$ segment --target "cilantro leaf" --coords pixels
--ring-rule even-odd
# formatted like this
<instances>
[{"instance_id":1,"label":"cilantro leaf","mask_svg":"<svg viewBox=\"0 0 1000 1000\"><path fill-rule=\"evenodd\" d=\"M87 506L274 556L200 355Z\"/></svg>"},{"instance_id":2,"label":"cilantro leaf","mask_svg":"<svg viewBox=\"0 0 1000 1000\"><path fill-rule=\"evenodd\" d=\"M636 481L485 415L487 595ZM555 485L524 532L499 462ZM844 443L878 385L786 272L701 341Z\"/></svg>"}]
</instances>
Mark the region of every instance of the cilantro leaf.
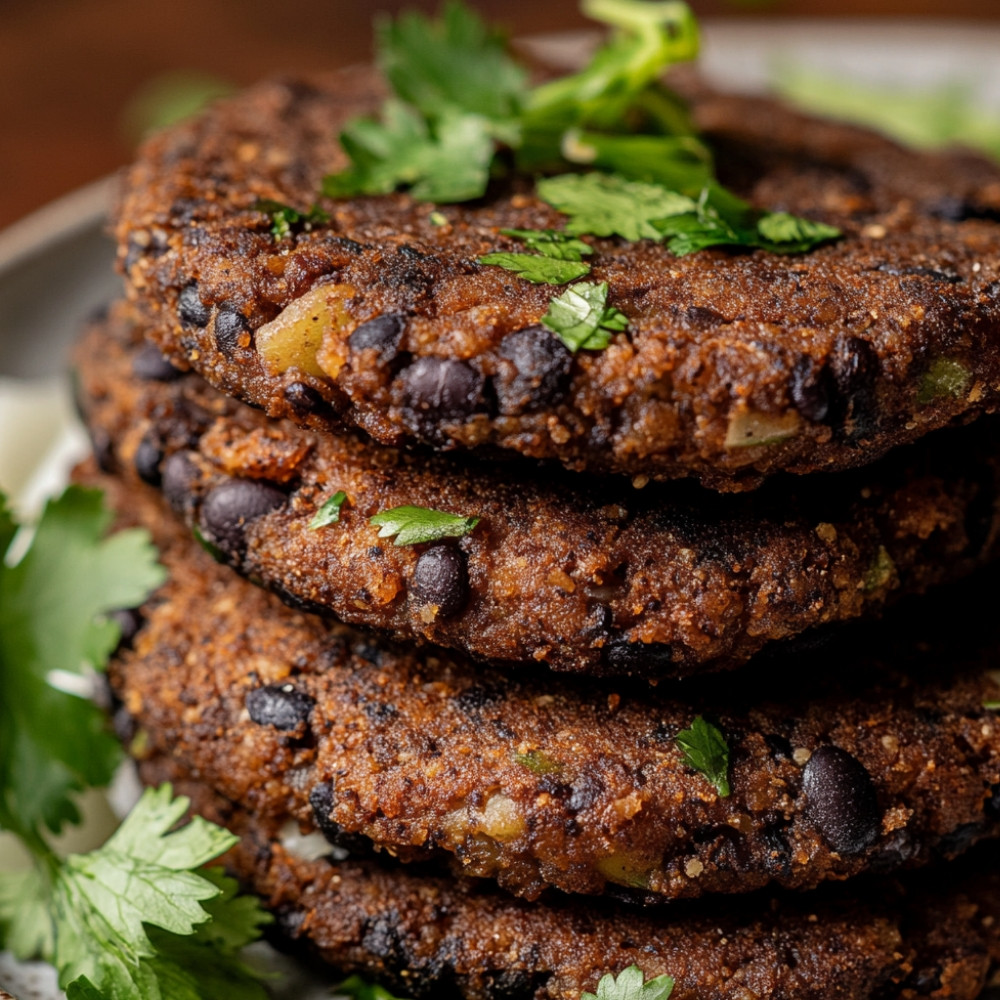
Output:
<instances>
[{"instance_id":1,"label":"cilantro leaf","mask_svg":"<svg viewBox=\"0 0 1000 1000\"><path fill-rule=\"evenodd\" d=\"M675 741L683 754L683 763L697 770L714 786L721 797L729 797L730 787L728 776L729 762L729 748L720 730L701 716L697 716L690 728L683 730L676 736Z\"/></svg>"},{"instance_id":2,"label":"cilantro leaf","mask_svg":"<svg viewBox=\"0 0 1000 1000\"><path fill-rule=\"evenodd\" d=\"M595 172L586 174L565 174L540 180L536 187L541 199L570 217L566 227L567 232L577 235L618 236L633 241L645 238L661 240L663 231L655 224L667 218L695 211L698 205L694 200L657 184L627 180L619 176Z\"/></svg>"},{"instance_id":3,"label":"cilantro leaf","mask_svg":"<svg viewBox=\"0 0 1000 1000\"><path fill-rule=\"evenodd\" d=\"M633 964L621 972L617 978L611 973L604 975L599 982L596 995L586 992L581 992L581 1000L668 1000L674 987L674 981L669 975L661 975L646 982L644 974L638 966Z\"/></svg>"},{"instance_id":4,"label":"cilantro leaf","mask_svg":"<svg viewBox=\"0 0 1000 1000\"><path fill-rule=\"evenodd\" d=\"M529 249L558 260L579 261L593 253L593 249L589 244L562 231L550 229L540 230L516 229L502 229L500 233L523 241Z\"/></svg>"},{"instance_id":5,"label":"cilantro leaf","mask_svg":"<svg viewBox=\"0 0 1000 1000\"><path fill-rule=\"evenodd\" d=\"M819 243L834 239L841 235L840 230L826 224L802 218L784 212L764 213L757 222L757 230L764 242L766 248L781 253L803 252L811 249Z\"/></svg>"},{"instance_id":6,"label":"cilantro leaf","mask_svg":"<svg viewBox=\"0 0 1000 1000\"><path fill-rule=\"evenodd\" d=\"M628 322L627 317L617 309L607 306L608 286L606 282L597 283L577 282L551 301L547 313L542 318L541 323L555 333L570 351L574 353L580 349L600 350L609 345L611 334L626 329Z\"/></svg>"},{"instance_id":7,"label":"cilantro leaf","mask_svg":"<svg viewBox=\"0 0 1000 1000\"><path fill-rule=\"evenodd\" d=\"M351 997L355 1000L400 1000L381 985L367 981L360 976L355 974L346 979L333 988L333 994L338 995L343 995Z\"/></svg>"},{"instance_id":8,"label":"cilantro leaf","mask_svg":"<svg viewBox=\"0 0 1000 1000\"><path fill-rule=\"evenodd\" d=\"M315 225L330 222L330 215L315 203L304 213L287 204L272 199L260 199L254 203L254 210L262 212L271 216L272 224L271 231L276 240L280 240L292 235L293 227L299 226L308 231Z\"/></svg>"},{"instance_id":9,"label":"cilantro leaf","mask_svg":"<svg viewBox=\"0 0 1000 1000\"><path fill-rule=\"evenodd\" d=\"M480 521L480 517L465 517L418 506L403 505L379 513L370 518L371 523L380 527L379 537L385 538L396 535L395 545L400 546L432 541L447 537L461 537L470 533Z\"/></svg>"},{"instance_id":10,"label":"cilantro leaf","mask_svg":"<svg viewBox=\"0 0 1000 1000\"><path fill-rule=\"evenodd\" d=\"M494 147L487 120L478 115L448 112L432 127L413 109L396 99L385 102L381 121L361 118L350 122L341 135L341 143L351 159L351 166L339 173L327 175L323 181L323 193L333 198L365 194L386 194L400 187L409 188L414 198L437 202L463 201L482 196L486 189Z\"/></svg>"},{"instance_id":11,"label":"cilantro leaf","mask_svg":"<svg viewBox=\"0 0 1000 1000\"><path fill-rule=\"evenodd\" d=\"M522 278L534 283L563 284L582 277L590 272L590 264L569 260L561 260L538 254L503 252L496 252L478 258L479 263L487 265L495 265L517 274Z\"/></svg>"},{"instance_id":12,"label":"cilantro leaf","mask_svg":"<svg viewBox=\"0 0 1000 1000\"><path fill-rule=\"evenodd\" d=\"M343 504L347 499L347 494L341 490L329 497L320 507L309 523L308 527L311 531L340 521L340 510Z\"/></svg>"},{"instance_id":13,"label":"cilantro leaf","mask_svg":"<svg viewBox=\"0 0 1000 1000\"><path fill-rule=\"evenodd\" d=\"M440 17L432 19L416 11L404 12L395 20L383 18L376 21L376 60L397 96L432 120L442 118L455 111L470 112L496 122L502 122L516 117L526 93L527 72L507 54L503 37L483 21L475 11L453 0L446 4Z\"/></svg>"},{"instance_id":14,"label":"cilantro leaf","mask_svg":"<svg viewBox=\"0 0 1000 1000\"><path fill-rule=\"evenodd\" d=\"M137 606L165 577L145 532L131 529L103 539L112 518L98 492L71 486L58 498L47 503L27 553L13 566L0 562L0 825L30 840L43 825L54 832L80 816L69 794L87 785L98 786L108 783L121 753L98 708L88 700L54 687L51 680L79 677L85 682L86 671L101 669L117 643L121 630L113 620L100 617L115 609ZM0 521L0 537L9 539L12 521L7 514Z\"/></svg>"},{"instance_id":15,"label":"cilantro leaf","mask_svg":"<svg viewBox=\"0 0 1000 1000\"><path fill-rule=\"evenodd\" d=\"M5 939L20 957L39 956L55 964L68 995L83 1000L106 997L115 1000L198 1000L204 998L264 1000L266 993L236 956L237 951L258 935L259 927L270 918L259 910L257 901L235 896L235 883L217 873L194 871L229 848L237 839L226 831L197 817L175 829L188 808L187 798L172 798L170 786L147 790L116 833L100 849L59 862L50 857L47 868L29 882L19 875L0 878L0 927L11 920L7 904L16 890L21 893L19 904L28 908L35 933Z\"/></svg>"}]
</instances>

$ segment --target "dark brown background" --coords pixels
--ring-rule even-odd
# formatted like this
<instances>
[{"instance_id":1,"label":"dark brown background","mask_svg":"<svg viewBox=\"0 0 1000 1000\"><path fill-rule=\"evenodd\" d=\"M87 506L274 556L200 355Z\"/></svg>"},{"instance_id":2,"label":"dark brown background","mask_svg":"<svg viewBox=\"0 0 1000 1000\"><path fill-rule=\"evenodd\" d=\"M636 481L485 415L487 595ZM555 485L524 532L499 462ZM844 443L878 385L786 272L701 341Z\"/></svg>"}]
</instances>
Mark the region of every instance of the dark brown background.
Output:
<instances>
[{"instance_id":1,"label":"dark brown background","mask_svg":"<svg viewBox=\"0 0 1000 1000\"><path fill-rule=\"evenodd\" d=\"M0 4L0 228L62 193L113 170L128 160L131 148L121 123L128 100L151 77L178 68L204 71L240 85L274 72L298 68L309 70L358 60L368 55L372 12L399 9L399 1L363 3L353 0L4 0ZM1000 0L693 0L697 13L760 19L775 16L919 16L1000 20ZM520 35L586 24L577 12L576 0L478 0L474 5ZM434 0L409 0L407 6L436 7Z\"/></svg>"}]
</instances>

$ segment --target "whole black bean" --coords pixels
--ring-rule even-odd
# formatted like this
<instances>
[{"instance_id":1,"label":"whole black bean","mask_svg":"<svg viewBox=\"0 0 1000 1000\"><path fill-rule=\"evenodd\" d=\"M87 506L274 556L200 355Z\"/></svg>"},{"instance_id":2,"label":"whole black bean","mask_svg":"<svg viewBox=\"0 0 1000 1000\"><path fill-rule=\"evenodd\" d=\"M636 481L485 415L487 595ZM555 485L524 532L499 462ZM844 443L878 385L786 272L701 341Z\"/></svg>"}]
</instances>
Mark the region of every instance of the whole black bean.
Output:
<instances>
[{"instance_id":1,"label":"whole black bean","mask_svg":"<svg viewBox=\"0 0 1000 1000\"><path fill-rule=\"evenodd\" d=\"M147 344L136 354L132 363L132 370L136 377L148 381L171 382L185 374L170 362L154 344Z\"/></svg>"},{"instance_id":2,"label":"whole black bean","mask_svg":"<svg viewBox=\"0 0 1000 1000\"><path fill-rule=\"evenodd\" d=\"M266 685L248 692L245 699L245 705L252 721L261 725L270 725L282 731L293 730L306 723L315 704L315 699L308 695L299 691L290 683Z\"/></svg>"},{"instance_id":3,"label":"whole black bean","mask_svg":"<svg viewBox=\"0 0 1000 1000\"><path fill-rule=\"evenodd\" d=\"M510 415L534 411L553 404L563 397L568 386L572 355L559 339L549 331L540 326L533 326L508 334L501 343L498 352L500 363L493 381L500 413Z\"/></svg>"},{"instance_id":4,"label":"whole black bean","mask_svg":"<svg viewBox=\"0 0 1000 1000\"><path fill-rule=\"evenodd\" d=\"M213 488L206 496L200 512L201 527L209 539L225 551L232 554L242 552L245 542L244 532L248 523L282 506L286 500L285 494L271 484L257 480L233 479Z\"/></svg>"},{"instance_id":5,"label":"whole black bean","mask_svg":"<svg viewBox=\"0 0 1000 1000\"><path fill-rule=\"evenodd\" d=\"M407 404L416 415L418 426L433 426L436 422L457 420L467 416L475 411L480 402L483 385L483 377L464 361L432 357L421 357L401 374Z\"/></svg>"},{"instance_id":6,"label":"whole black bean","mask_svg":"<svg viewBox=\"0 0 1000 1000\"><path fill-rule=\"evenodd\" d=\"M173 509L183 513L193 502L193 491L200 477L198 466L189 452L179 451L168 456L161 466L161 490L165 498Z\"/></svg>"},{"instance_id":7,"label":"whole black bean","mask_svg":"<svg viewBox=\"0 0 1000 1000\"><path fill-rule=\"evenodd\" d=\"M203 303L200 297L197 285L192 283L186 286L180 293L178 299L178 314L183 325L190 327L204 328L208 323L211 315L211 309Z\"/></svg>"},{"instance_id":8,"label":"whole black bean","mask_svg":"<svg viewBox=\"0 0 1000 1000\"><path fill-rule=\"evenodd\" d=\"M831 848L839 853L848 855L861 853L875 841L879 833L881 816L875 788L869 773L861 763L847 751L833 745L824 745L814 751L803 771L803 788L807 799L805 815L818 829Z\"/></svg>"},{"instance_id":9,"label":"whole black bean","mask_svg":"<svg viewBox=\"0 0 1000 1000\"><path fill-rule=\"evenodd\" d=\"M789 390L793 405L804 418L814 422L822 422L826 417L829 410L832 381L828 368L823 367L816 369L811 358L804 355L797 362L792 373Z\"/></svg>"},{"instance_id":10,"label":"whole black bean","mask_svg":"<svg viewBox=\"0 0 1000 1000\"><path fill-rule=\"evenodd\" d=\"M136 472L140 479L152 486L160 486L162 478L160 467L163 457L163 450L162 443L155 431L149 431L141 440L136 450L133 461Z\"/></svg>"},{"instance_id":11,"label":"whole black bean","mask_svg":"<svg viewBox=\"0 0 1000 1000\"><path fill-rule=\"evenodd\" d=\"M880 362L874 347L865 339L850 336L845 342L839 344L830 362L834 388L829 408L828 421L842 439L853 441L870 435L877 427L879 416L876 386Z\"/></svg>"},{"instance_id":12,"label":"whole black bean","mask_svg":"<svg viewBox=\"0 0 1000 1000\"><path fill-rule=\"evenodd\" d=\"M423 605L436 605L440 616L447 617L461 610L468 598L469 588L465 557L457 548L447 543L428 548L418 559L414 574L413 593Z\"/></svg>"},{"instance_id":13,"label":"whole black bean","mask_svg":"<svg viewBox=\"0 0 1000 1000\"><path fill-rule=\"evenodd\" d=\"M633 642L625 637L619 637L612 640L604 646L603 653L604 663L610 673L626 675L638 672L666 670L673 662L673 653L670 645L662 643L651 643Z\"/></svg>"},{"instance_id":14,"label":"whole black bean","mask_svg":"<svg viewBox=\"0 0 1000 1000\"><path fill-rule=\"evenodd\" d=\"M361 351L367 349L375 349L380 362L387 363L395 358L405 325L405 317L400 314L383 314L358 326L349 337L348 341L351 351Z\"/></svg>"},{"instance_id":15,"label":"whole black bean","mask_svg":"<svg viewBox=\"0 0 1000 1000\"><path fill-rule=\"evenodd\" d=\"M241 345L241 339L249 330L246 318L232 306L222 306L216 314L214 329L214 340L219 351L229 358L233 357Z\"/></svg>"}]
</instances>

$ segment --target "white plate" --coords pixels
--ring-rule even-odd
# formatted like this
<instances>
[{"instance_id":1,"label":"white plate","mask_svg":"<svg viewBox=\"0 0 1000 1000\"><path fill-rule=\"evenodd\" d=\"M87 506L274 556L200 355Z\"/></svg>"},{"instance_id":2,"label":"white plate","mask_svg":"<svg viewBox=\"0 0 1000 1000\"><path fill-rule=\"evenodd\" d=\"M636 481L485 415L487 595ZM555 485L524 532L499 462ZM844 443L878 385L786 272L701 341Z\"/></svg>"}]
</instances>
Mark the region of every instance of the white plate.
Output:
<instances>
[{"instance_id":1,"label":"white plate","mask_svg":"<svg viewBox=\"0 0 1000 1000\"><path fill-rule=\"evenodd\" d=\"M120 282L112 273L113 249L103 231L113 183L107 179L63 198L0 234L0 487L18 496L26 507L34 506L43 490L57 487L79 446L79 429L73 430L65 368L66 349L79 325L92 310L119 294ZM715 21L706 25L703 70L722 85L743 89L764 89L778 63L789 62L838 77L884 85L926 87L946 83L964 83L1000 116L1000 27L886 19L866 21ZM56 1000L60 995L46 969L19 966L0 954L0 983L21 1000ZM318 984L275 953L264 953L263 964L286 971L274 994L282 1000L314 1000L329 996L328 985ZM572 64L592 36L574 35L548 38L536 46L554 63ZM11 848L0 839L0 869L11 862Z\"/></svg>"}]
</instances>

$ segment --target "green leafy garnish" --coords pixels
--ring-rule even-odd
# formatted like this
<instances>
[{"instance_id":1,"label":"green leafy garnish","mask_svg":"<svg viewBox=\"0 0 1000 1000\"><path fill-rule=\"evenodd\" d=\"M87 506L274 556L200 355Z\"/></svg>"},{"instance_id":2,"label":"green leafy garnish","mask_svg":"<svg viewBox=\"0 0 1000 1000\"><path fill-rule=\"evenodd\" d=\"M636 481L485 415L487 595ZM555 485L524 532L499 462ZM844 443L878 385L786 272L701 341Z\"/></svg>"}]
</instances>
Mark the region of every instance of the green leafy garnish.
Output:
<instances>
[{"instance_id":1,"label":"green leafy garnish","mask_svg":"<svg viewBox=\"0 0 1000 1000\"><path fill-rule=\"evenodd\" d=\"M496 252L479 257L479 263L499 266L518 275L522 278L533 283L563 284L577 279L589 273L591 267L587 263L569 260L560 260L537 254L506 252Z\"/></svg>"},{"instance_id":2,"label":"green leafy garnish","mask_svg":"<svg viewBox=\"0 0 1000 1000\"><path fill-rule=\"evenodd\" d=\"M433 541L448 537L462 537L470 533L480 521L480 517L465 517L419 506L402 505L379 513L370 518L371 523L380 527L379 538L396 537L394 545L401 546Z\"/></svg>"},{"instance_id":3,"label":"green leafy garnish","mask_svg":"<svg viewBox=\"0 0 1000 1000\"><path fill-rule=\"evenodd\" d=\"M292 235L293 227L300 227L307 231L316 225L330 222L330 215L314 203L304 214L286 203L269 199L259 199L253 206L255 210L270 215L272 222L271 233L278 241Z\"/></svg>"},{"instance_id":4,"label":"green leafy garnish","mask_svg":"<svg viewBox=\"0 0 1000 1000\"><path fill-rule=\"evenodd\" d=\"M720 730L699 715L693 722L690 728L683 730L676 736L675 741L683 753L683 763L697 770L714 786L721 797L729 797L730 787L728 776L729 762L729 748Z\"/></svg>"},{"instance_id":5,"label":"green leafy garnish","mask_svg":"<svg viewBox=\"0 0 1000 1000\"><path fill-rule=\"evenodd\" d=\"M238 960L237 951L259 936L261 926L270 920L255 900L235 896L235 883L217 872L195 871L230 848L237 839L226 831L197 817L176 830L189 805L185 797L172 798L170 786L147 790L121 826L101 849L59 861L50 854L34 872L0 876L0 939L21 958L40 957L57 966L60 985L79 998L106 997L110 1000L196 1000L200 998L265 1000L266 993L253 974Z\"/></svg>"},{"instance_id":6,"label":"green leafy garnish","mask_svg":"<svg viewBox=\"0 0 1000 1000\"><path fill-rule=\"evenodd\" d=\"M568 349L573 353L581 349L598 350L606 348L613 333L625 330L628 324L627 317L617 309L607 305L608 286L606 282L597 283L577 282L551 301L548 310L541 320L542 324L555 333Z\"/></svg>"},{"instance_id":7,"label":"green leafy garnish","mask_svg":"<svg viewBox=\"0 0 1000 1000\"><path fill-rule=\"evenodd\" d=\"M617 977L610 973L603 976L599 982L596 994L581 992L581 1000L668 1000L674 987L674 979L667 975L661 975L646 982L644 972L635 964L623 970Z\"/></svg>"},{"instance_id":8,"label":"green leafy garnish","mask_svg":"<svg viewBox=\"0 0 1000 1000\"><path fill-rule=\"evenodd\" d=\"M338 491L326 500L320 507L309 523L309 530L316 530L327 525L339 522L340 516L340 510L347 497L345 491Z\"/></svg>"},{"instance_id":9,"label":"green leafy garnish","mask_svg":"<svg viewBox=\"0 0 1000 1000\"><path fill-rule=\"evenodd\" d=\"M129 530L104 538L112 517L98 492L73 486L46 505L28 551L14 565L2 559L14 536L14 521L4 509L0 516L0 826L34 844L44 828L57 833L66 822L79 822L79 813L69 793L109 783L120 755L118 745L107 729L103 715L91 701L55 687L86 689L88 673L101 668L121 637L118 623L105 616L112 610L137 606L166 578L144 531Z\"/></svg>"},{"instance_id":10,"label":"green leafy garnish","mask_svg":"<svg viewBox=\"0 0 1000 1000\"><path fill-rule=\"evenodd\" d=\"M402 1000L397 998L389 991L380 985L364 980L360 975L353 975L333 988L334 995L343 995L351 997L355 1000Z\"/></svg>"},{"instance_id":11,"label":"green leafy garnish","mask_svg":"<svg viewBox=\"0 0 1000 1000\"><path fill-rule=\"evenodd\" d=\"M382 120L357 119L348 124L341 136L341 143L353 162L346 171L324 177L323 193L330 197L343 197L361 194L386 194L400 187L408 187L415 198L443 203L467 200L481 196L485 191L495 144L487 122L480 116L457 112L446 114L432 124L409 106L397 100L389 100L383 108Z\"/></svg>"},{"instance_id":12,"label":"green leafy garnish","mask_svg":"<svg viewBox=\"0 0 1000 1000\"><path fill-rule=\"evenodd\" d=\"M666 242L672 253L682 255L712 246L732 246L764 249L777 253L799 253L841 235L834 227L782 213L761 213L713 182L693 198L656 183L635 181L617 175L596 173L566 174L541 180L538 184L539 197L568 216L566 231L577 235L618 236L631 240L647 238Z\"/></svg>"},{"instance_id":13,"label":"green leafy garnish","mask_svg":"<svg viewBox=\"0 0 1000 1000\"><path fill-rule=\"evenodd\" d=\"M563 231L549 229L541 230L519 229L502 229L500 233L523 241L529 249L548 257L558 260L571 261L581 261L583 257L593 254L593 248L588 244Z\"/></svg>"}]
</instances>

